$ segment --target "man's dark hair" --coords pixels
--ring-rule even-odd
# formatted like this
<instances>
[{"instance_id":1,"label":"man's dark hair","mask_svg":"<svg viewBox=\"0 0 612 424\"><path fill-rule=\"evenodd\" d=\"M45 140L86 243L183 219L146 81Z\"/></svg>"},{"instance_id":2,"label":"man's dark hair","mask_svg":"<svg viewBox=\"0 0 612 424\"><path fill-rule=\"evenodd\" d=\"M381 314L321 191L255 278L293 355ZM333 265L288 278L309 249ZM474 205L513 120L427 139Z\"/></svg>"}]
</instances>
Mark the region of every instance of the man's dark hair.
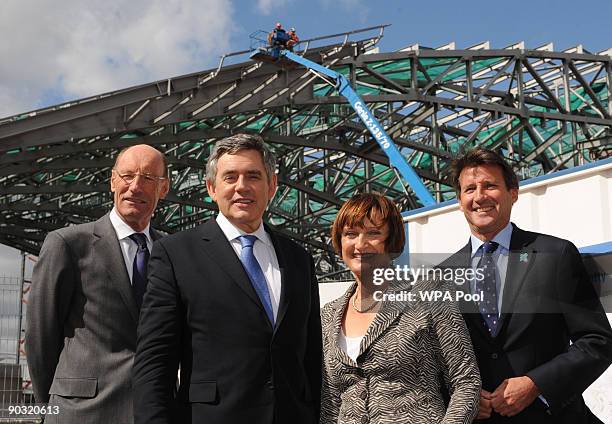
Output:
<instances>
[{"instance_id":1,"label":"man's dark hair","mask_svg":"<svg viewBox=\"0 0 612 424\"><path fill-rule=\"evenodd\" d=\"M518 178L511 166L507 163L503 157L494 151L489 149L478 147L467 152L454 160L451 165L452 174L451 175L451 182L458 195L461 189L459 179L461 172L466 168L471 168L483 165L490 165L497 166L501 169L506 186L508 190L513 189L518 189Z\"/></svg>"},{"instance_id":2,"label":"man's dark hair","mask_svg":"<svg viewBox=\"0 0 612 424\"><path fill-rule=\"evenodd\" d=\"M275 174L276 166L276 158L270 149L266 146L262 137L255 134L240 133L227 137L216 142L207 161L206 168L206 178L214 187L216 178L218 160L225 154L233 155L245 150L256 150L261 156L269 182Z\"/></svg>"}]
</instances>

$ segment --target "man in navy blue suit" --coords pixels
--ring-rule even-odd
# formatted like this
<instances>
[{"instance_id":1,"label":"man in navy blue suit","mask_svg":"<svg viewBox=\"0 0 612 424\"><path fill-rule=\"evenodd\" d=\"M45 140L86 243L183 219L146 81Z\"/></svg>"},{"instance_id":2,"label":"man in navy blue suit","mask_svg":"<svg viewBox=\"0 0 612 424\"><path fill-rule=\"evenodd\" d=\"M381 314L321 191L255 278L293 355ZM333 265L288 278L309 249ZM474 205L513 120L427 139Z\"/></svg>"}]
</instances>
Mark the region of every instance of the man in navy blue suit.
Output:
<instances>
[{"instance_id":1,"label":"man in navy blue suit","mask_svg":"<svg viewBox=\"0 0 612 424\"><path fill-rule=\"evenodd\" d=\"M138 342L134 368L135 424L199 423L216 424L317 424L319 417L321 382L322 344L318 289L312 257L299 245L269 228L262 220L266 208L276 191L275 159L258 135L238 134L217 142L207 162L207 191L220 208L217 217L194 229L169 236L154 246L149 263L149 282L138 329ZM180 364L180 385L175 396L175 381Z\"/></svg>"},{"instance_id":2,"label":"man in navy blue suit","mask_svg":"<svg viewBox=\"0 0 612 424\"><path fill-rule=\"evenodd\" d=\"M477 147L453 162L453 181L460 207L470 227L471 235L468 243L445 262L443 266L475 268L487 263L490 277L466 285L461 290L486 293L489 303L463 302L463 312L475 350L483 383L478 420L488 423L586 423L599 422L583 403L582 392L605 371L612 361L612 331L598 298L590 282L578 251L571 242L547 235L522 230L510 222L511 210L518 197L518 178L501 156L490 150Z\"/></svg>"}]
</instances>

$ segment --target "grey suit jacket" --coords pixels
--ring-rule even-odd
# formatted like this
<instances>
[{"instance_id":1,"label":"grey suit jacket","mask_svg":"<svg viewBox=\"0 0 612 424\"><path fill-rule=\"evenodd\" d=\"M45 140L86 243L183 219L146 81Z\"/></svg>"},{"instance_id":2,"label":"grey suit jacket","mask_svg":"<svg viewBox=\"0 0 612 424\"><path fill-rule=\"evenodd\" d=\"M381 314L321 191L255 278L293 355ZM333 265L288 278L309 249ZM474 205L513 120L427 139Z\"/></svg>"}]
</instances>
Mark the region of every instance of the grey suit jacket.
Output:
<instances>
[{"instance_id":1,"label":"grey suit jacket","mask_svg":"<svg viewBox=\"0 0 612 424\"><path fill-rule=\"evenodd\" d=\"M392 302L384 304L368 328L361 344L356 363L340 348L339 339L344 313L356 288L354 283L343 296L325 305L321 313L322 319L324 358L321 415L321 424L345 424L362 422L420 424L442 423L447 424L470 423L477 414L481 383L477 366L467 329L456 306L452 303L439 301ZM419 282L411 290L418 296L418 291L443 290L443 286L430 282ZM449 405L444 404L447 387L451 395Z\"/></svg>"},{"instance_id":2,"label":"grey suit jacket","mask_svg":"<svg viewBox=\"0 0 612 424\"><path fill-rule=\"evenodd\" d=\"M32 278L32 291L27 312L26 353L36 401L58 406L59 415L46 415L45 423L77 424L98 423L124 424L133 422L131 376L133 360L136 348L136 335L138 311L117 236L107 214L95 222L61 229L50 233L45 239ZM153 240L160 237L155 231L151 231Z\"/></svg>"}]
</instances>

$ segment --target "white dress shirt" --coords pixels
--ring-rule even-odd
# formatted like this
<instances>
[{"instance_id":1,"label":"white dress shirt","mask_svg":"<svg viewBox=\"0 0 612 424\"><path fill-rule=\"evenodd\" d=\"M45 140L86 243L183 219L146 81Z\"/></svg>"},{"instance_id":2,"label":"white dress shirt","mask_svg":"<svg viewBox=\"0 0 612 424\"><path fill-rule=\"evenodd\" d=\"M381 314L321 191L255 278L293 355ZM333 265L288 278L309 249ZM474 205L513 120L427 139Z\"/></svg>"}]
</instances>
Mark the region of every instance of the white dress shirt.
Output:
<instances>
[{"instance_id":1,"label":"white dress shirt","mask_svg":"<svg viewBox=\"0 0 612 424\"><path fill-rule=\"evenodd\" d=\"M242 249L241 242L237 239L240 236L249 234L257 237L253 249L254 255L262 270L265 277L269 292L275 321L277 317L280 300L281 290L281 274L277 256L269 234L266 232L262 222L256 231L252 233L247 233L233 225L222 213L219 213L216 219L217 223L235 251L240 260Z\"/></svg>"},{"instance_id":2,"label":"white dress shirt","mask_svg":"<svg viewBox=\"0 0 612 424\"><path fill-rule=\"evenodd\" d=\"M132 229L118 214L114 207L110 212L109 216L111 223L116 233L124 259L130 282L132 284L133 270L133 263L137 253L138 247L136 242L129 238L129 236L137 232ZM153 241L152 240L150 234L150 225L149 223L142 232L146 237L147 248L151 251Z\"/></svg>"}]
</instances>

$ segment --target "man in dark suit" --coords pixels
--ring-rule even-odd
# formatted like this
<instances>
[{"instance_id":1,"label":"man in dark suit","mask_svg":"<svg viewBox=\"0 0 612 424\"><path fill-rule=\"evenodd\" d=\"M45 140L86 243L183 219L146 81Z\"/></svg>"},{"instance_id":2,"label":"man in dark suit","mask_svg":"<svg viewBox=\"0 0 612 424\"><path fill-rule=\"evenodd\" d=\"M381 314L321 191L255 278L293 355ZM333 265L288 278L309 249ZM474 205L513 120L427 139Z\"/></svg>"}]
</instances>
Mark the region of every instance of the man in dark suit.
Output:
<instances>
[{"instance_id":1,"label":"man in dark suit","mask_svg":"<svg viewBox=\"0 0 612 424\"><path fill-rule=\"evenodd\" d=\"M585 406L581 393L612 363L612 331L575 246L568 241L547 235L525 231L510 223L511 208L518 197L518 180L511 167L495 152L478 147L453 162L453 181L460 207L470 227L471 235L469 243L446 261L445 266L481 269L481 276L459 290L484 295L482 301L461 303L475 350L483 384L478 418L487 423L581 423L600 422Z\"/></svg>"},{"instance_id":2,"label":"man in dark suit","mask_svg":"<svg viewBox=\"0 0 612 424\"><path fill-rule=\"evenodd\" d=\"M207 190L220 209L218 216L197 228L167 237L155 243L149 269L149 283L138 330L138 345L134 368L135 420L138 424L176 423L251 424L318 423L320 396L322 350L318 288L311 256L294 242L276 233L262 223L262 216L276 189L275 161L259 136L239 134L217 142L207 163ZM180 365L180 384L175 394L176 375Z\"/></svg>"},{"instance_id":3,"label":"man in dark suit","mask_svg":"<svg viewBox=\"0 0 612 424\"><path fill-rule=\"evenodd\" d=\"M133 423L133 411L131 377L133 359L136 349L136 334L139 310L146 283L146 262L152 242L160 236L150 228L150 220L159 199L164 198L169 188L164 155L148 145L137 145L121 151L112 170L111 190L114 194L114 209L95 222L69 227L52 232L46 238L32 276L32 291L27 312L26 351L36 401L57 407L58 415L48 414L44 423L78 424L97 423Z\"/></svg>"}]
</instances>

